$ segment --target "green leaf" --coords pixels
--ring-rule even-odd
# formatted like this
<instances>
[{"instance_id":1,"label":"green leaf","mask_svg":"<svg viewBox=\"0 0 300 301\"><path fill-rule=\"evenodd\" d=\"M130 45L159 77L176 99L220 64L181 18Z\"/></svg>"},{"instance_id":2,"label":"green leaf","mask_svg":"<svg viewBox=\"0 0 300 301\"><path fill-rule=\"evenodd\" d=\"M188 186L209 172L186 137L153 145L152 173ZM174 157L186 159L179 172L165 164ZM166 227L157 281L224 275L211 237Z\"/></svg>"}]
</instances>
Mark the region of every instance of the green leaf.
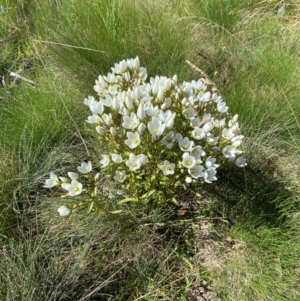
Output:
<instances>
[{"instance_id":1,"label":"green leaf","mask_svg":"<svg viewBox=\"0 0 300 301\"><path fill-rule=\"evenodd\" d=\"M142 199L147 198L153 195L156 191L154 188L153 190L151 190L140 197Z\"/></svg>"},{"instance_id":2,"label":"green leaf","mask_svg":"<svg viewBox=\"0 0 300 301\"><path fill-rule=\"evenodd\" d=\"M171 201L176 205L178 205L178 201L174 198L172 198Z\"/></svg>"},{"instance_id":3,"label":"green leaf","mask_svg":"<svg viewBox=\"0 0 300 301\"><path fill-rule=\"evenodd\" d=\"M88 212L89 214L92 210L94 205L94 202L93 202L89 205Z\"/></svg>"},{"instance_id":4,"label":"green leaf","mask_svg":"<svg viewBox=\"0 0 300 301\"><path fill-rule=\"evenodd\" d=\"M124 211L122 210L113 210L115 211L110 211L111 214L118 214Z\"/></svg>"},{"instance_id":5,"label":"green leaf","mask_svg":"<svg viewBox=\"0 0 300 301\"><path fill-rule=\"evenodd\" d=\"M123 204L129 202L138 202L138 199L136 198L126 198L122 200L117 203L118 205Z\"/></svg>"}]
</instances>

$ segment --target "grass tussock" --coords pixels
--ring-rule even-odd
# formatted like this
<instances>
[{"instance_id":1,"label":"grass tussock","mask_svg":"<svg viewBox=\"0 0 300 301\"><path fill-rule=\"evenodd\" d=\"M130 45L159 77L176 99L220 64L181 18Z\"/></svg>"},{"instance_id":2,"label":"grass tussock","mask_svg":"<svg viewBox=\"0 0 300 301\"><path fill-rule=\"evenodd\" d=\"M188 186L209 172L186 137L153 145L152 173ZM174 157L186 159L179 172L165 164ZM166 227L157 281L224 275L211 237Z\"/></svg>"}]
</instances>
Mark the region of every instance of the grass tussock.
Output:
<instances>
[{"instance_id":1,"label":"grass tussock","mask_svg":"<svg viewBox=\"0 0 300 301\"><path fill-rule=\"evenodd\" d=\"M115 62L119 61L126 57L134 57L138 55L142 63L147 66L150 76L161 74L172 76L176 73L182 78L188 73L188 67L183 67L185 58L189 50L188 27L184 19L181 19L172 13L177 9L171 2L164 1L160 2L154 1L146 4L141 1L117 1L89 1L82 3L74 0L69 6L65 6L63 2L57 1L53 4L36 2L35 7L38 17L35 24L35 30L39 38L36 42L48 47L60 65L72 70L73 74L77 75L79 79L91 83L98 73L107 73ZM81 63L74 65L74 58ZM182 30L177 30L178 26ZM168 61L164 60L168 56ZM97 26L90 25L97 24Z\"/></svg>"},{"instance_id":2,"label":"grass tussock","mask_svg":"<svg viewBox=\"0 0 300 301\"><path fill-rule=\"evenodd\" d=\"M5 82L0 85L0 226L0 299L8 301L69 300L197 300L201 297L211 300L299 300L299 222L299 132L300 128L299 81L299 21L300 7L298 2L217 0L205 1L138 1L70 1L67 6L62 0L50 1L5 0L0 13L0 42L3 49L0 54L0 75ZM219 179L216 184L204 186L201 197L189 191L182 193L179 208L171 207L149 213L145 210L112 216L98 216L79 213L65 219L59 218L56 212L63 200L42 187L46 176L52 171L62 174L79 165L82 160L98 159L93 154L101 154L101 149L95 149L85 125L86 113L82 103L86 95L93 95L93 83L98 74L106 74L117 61L139 55L142 65L147 67L149 76L178 74L179 81L196 79L201 75L186 63L186 59L201 69L217 86L233 114L238 113L242 133L246 136L244 148L249 165L243 170L223 169L218 171ZM10 70L33 82L11 76Z\"/></svg>"}]
</instances>

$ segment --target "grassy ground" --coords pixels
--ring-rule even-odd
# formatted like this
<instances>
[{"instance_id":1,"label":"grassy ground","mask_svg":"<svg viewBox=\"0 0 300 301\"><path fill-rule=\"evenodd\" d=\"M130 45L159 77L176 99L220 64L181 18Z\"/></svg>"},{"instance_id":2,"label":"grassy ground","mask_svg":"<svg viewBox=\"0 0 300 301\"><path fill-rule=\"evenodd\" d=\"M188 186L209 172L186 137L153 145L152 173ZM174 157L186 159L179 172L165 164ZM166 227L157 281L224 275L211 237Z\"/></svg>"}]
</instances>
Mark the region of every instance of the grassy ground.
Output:
<instances>
[{"instance_id":1,"label":"grassy ground","mask_svg":"<svg viewBox=\"0 0 300 301\"><path fill-rule=\"evenodd\" d=\"M300 7L297 1L180 0L81 1L45 1L5 0L0 15L0 74L5 80L5 85L0 86L0 257L0 299L9 301L68 300L246 300L299 300L300 252L299 154L300 150L299 59L299 25ZM138 219L128 215L117 216L73 215L69 218L58 218L56 210L62 203L58 196L45 190L42 186L50 171L62 173L75 167L83 160L93 158L94 149L85 127L86 112L82 108L82 100L93 93L93 84L98 74L106 74L116 61L137 56L150 75L178 76L180 81L196 79L201 75L186 63L186 59L200 68L213 80L229 106L232 113L238 113L245 140L245 148L248 164L245 170L227 169L220 170L218 183L204 186L201 197L182 194L180 208L169 206L149 213L141 209L135 213ZM17 73L33 83L10 76L9 71Z\"/></svg>"}]
</instances>

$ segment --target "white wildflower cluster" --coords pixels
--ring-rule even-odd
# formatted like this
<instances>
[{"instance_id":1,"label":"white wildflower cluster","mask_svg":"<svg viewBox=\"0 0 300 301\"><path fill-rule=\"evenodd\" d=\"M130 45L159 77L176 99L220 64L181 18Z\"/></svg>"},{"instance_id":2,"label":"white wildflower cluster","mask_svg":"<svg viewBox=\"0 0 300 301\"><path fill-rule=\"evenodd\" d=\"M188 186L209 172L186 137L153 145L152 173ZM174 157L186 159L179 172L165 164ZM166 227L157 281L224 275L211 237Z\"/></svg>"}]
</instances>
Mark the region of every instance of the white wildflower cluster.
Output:
<instances>
[{"instance_id":1,"label":"white wildflower cluster","mask_svg":"<svg viewBox=\"0 0 300 301\"><path fill-rule=\"evenodd\" d=\"M81 177L89 177L88 173L89 174L92 170L92 164L89 160L88 163L82 162L81 166L77 167L79 174L74 172L68 172L68 178L64 177L59 177L54 173L50 173L50 178L45 181L44 187L46 188L61 187L67 192L65 196L69 196L72 197L80 195L83 191L83 184L77 180ZM66 216L70 214L71 210L66 206L62 206L58 208L58 213L62 216ZM97 174L95 178L96 179L100 176Z\"/></svg>"},{"instance_id":2,"label":"white wildflower cluster","mask_svg":"<svg viewBox=\"0 0 300 301\"><path fill-rule=\"evenodd\" d=\"M94 89L98 94L98 100L90 96L83 101L93 114L87 118L87 122L94 125L97 133L110 144L112 149L116 150L113 154L103 154L100 163L103 168L114 165L114 180L123 183L127 178L129 173L136 172L148 165L151 172L157 172L156 168L167 176L182 173L182 166L185 170L186 181L191 182L195 179L201 178L208 183L216 180L216 171L223 159L235 161L236 165L242 167L246 165L245 159L241 157L242 151L238 149L242 142L243 136L239 134L238 115L229 119L228 108L222 97L207 90L207 86L200 80L196 81L177 83L177 77L169 78L162 76L157 76L147 81L147 73L145 68L140 67L139 58L121 61L112 68L112 72L105 76L100 75L96 81Z\"/></svg>"},{"instance_id":3,"label":"white wildflower cluster","mask_svg":"<svg viewBox=\"0 0 300 301\"><path fill-rule=\"evenodd\" d=\"M227 105L221 96L208 90L206 84L202 80L178 83L176 76L169 78L162 76L157 76L147 81L147 70L141 66L138 58L124 60L114 66L106 76L100 75L96 81L94 88L99 97L88 96L83 103L88 106L91 112L86 121L95 129L96 134L110 152L102 155L99 161L101 169L122 186L130 189L133 180L144 181L146 187L151 182L158 187L162 182L171 189L183 182L190 183L198 181L209 183L216 181L217 168L227 162L233 162L240 167L246 166L246 160L241 156L242 152L240 148L244 136L239 133L238 115L230 116ZM44 187L50 188L57 185L68 191L68 196L76 196L84 190L75 173L69 173L70 181L51 174ZM90 161L78 167L78 171L83 174L89 173L92 169ZM60 212L66 213L63 207Z\"/></svg>"}]
</instances>

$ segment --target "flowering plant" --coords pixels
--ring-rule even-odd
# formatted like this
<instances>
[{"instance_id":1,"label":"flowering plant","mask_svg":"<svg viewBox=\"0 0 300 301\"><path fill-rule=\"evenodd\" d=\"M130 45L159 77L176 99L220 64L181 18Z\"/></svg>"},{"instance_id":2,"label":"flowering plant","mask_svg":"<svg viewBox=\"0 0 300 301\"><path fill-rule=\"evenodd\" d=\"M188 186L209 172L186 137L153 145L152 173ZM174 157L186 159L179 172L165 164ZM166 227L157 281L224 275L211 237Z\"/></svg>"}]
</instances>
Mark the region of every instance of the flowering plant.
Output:
<instances>
[{"instance_id":1,"label":"flowering plant","mask_svg":"<svg viewBox=\"0 0 300 301\"><path fill-rule=\"evenodd\" d=\"M176 190L193 183L211 183L217 180L217 169L222 165L234 162L239 167L244 167L246 162L239 148L244 137L239 132L238 115L231 116L228 112L228 107L223 99L217 93L209 91L203 80L179 83L176 76L169 78L162 76L157 76L147 81L147 72L145 68L141 67L138 58L125 60L113 66L111 73L104 76L100 75L96 81L94 88L98 95L98 101L92 96L88 96L84 101L91 111L91 115L85 121L91 125L100 141L105 143L107 152L103 154L97 165L101 168L103 174L115 184L119 206L128 202L149 203L157 205L170 201L176 202ZM96 198L100 182L100 173L93 173L91 161L82 163L77 169L79 173L68 172L69 178L58 177L51 172L50 179L46 179L45 187L50 188L59 186L68 192L66 196L74 197L85 193L90 197L79 204L70 206L73 208L87 206L92 210L107 212L107 198L102 199L102 206ZM62 205L59 209L60 214L64 216L70 213L70 209ZM112 213L121 212L114 209Z\"/></svg>"}]
</instances>

